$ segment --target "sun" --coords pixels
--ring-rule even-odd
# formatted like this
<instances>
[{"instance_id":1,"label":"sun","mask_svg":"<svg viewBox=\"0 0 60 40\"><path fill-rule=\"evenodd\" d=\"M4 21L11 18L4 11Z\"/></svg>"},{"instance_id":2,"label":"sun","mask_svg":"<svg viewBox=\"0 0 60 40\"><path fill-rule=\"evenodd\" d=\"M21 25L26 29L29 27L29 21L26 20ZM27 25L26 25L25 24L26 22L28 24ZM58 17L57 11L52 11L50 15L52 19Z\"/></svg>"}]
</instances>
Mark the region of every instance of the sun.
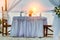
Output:
<instances>
[{"instance_id":1,"label":"sun","mask_svg":"<svg viewBox=\"0 0 60 40\"><path fill-rule=\"evenodd\" d=\"M35 8L34 6L31 10L35 13L37 10L36 6Z\"/></svg>"}]
</instances>

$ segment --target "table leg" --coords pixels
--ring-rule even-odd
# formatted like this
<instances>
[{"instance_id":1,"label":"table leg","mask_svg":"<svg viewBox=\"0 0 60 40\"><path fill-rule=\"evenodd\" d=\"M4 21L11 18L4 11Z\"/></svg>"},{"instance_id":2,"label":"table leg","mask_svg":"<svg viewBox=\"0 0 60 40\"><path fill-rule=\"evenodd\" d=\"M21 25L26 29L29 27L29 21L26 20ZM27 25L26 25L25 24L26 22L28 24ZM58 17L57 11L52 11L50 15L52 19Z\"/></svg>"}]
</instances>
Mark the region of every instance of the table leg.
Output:
<instances>
[{"instance_id":1,"label":"table leg","mask_svg":"<svg viewBox=\"0 0 60 40\"><path fill-rule=\"evenodd\" d=\"M2 36L4 36L4 27L2 25Z\"/></svg>"},{"instance_id":2,"label":"table leg","mask_svg":"<svg viewBox=\"0 0 60 40\"><path fill-rule=\"evenodd\" d=\"M46 27L46 38L48 34L48 27Z\"/></svg>"},{"instance_id":3,"label":"table leg","mask_svg":"<svg viewBox=\"0 0 60 40\"><path fill-rule=\"evenodd\" d=\"M6 29L5 33L6 31L6 37L8 33L7 30L7 22L6 25Z\"/></svg>"},{"instance_id":4,"label":"table leg","mask_svg":"<svg viewBox=\"0 0 60 40\"><path fill-rule=\"evenodd\" d=\"M46 36L45 33L45 26L43 26L43 32L44 38Z\"/></svg>"},{"instance_id":5,"label":"table leg","mask_svg":"<svg viewBox=\"0 0 60 40\"><path fill-rule=\"evenodd\" d=\"M4 20L2 20L2 36L4 36Z\"/></svg>"}]
</instances>

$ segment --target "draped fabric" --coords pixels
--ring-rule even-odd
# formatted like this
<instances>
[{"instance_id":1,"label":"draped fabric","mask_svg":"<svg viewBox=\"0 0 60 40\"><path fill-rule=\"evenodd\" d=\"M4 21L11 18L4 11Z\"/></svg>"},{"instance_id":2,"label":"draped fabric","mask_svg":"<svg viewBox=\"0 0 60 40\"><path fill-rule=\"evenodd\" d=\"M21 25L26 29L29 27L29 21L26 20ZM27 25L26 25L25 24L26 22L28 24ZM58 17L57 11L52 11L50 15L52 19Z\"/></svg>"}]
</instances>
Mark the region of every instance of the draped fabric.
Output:
<instances>
[{"instance_id":1,"label":"draped fabric","mask_svg":"<svg viewBox=\"0 0 60 40\"><path fill-rule=\"evenodd\" d=\"M53 24L52 26L53 28L54 33L53 31L54 36L53 34L53 40L59 40L59 35L60 37L59 33L60 35L60 17L59 19L57 15L54 15Z\"/></svg>"},{"instance_id":2,"label":"draped fabric","mask_svg":"<svg viewBox=\"0 0 60 40\"><path fill-rule=\"evenodd\" d=\"M25 37L43 37L43 24L46 25L47 23L47 19L45 17L39 18L41 17L14 17L13 20L11 28L11 31L10 36Z\"/></svg>"},{"instance_id":3,"label":"draped fabric","mask_svg":"<svg viewBox=\"0 0 60 40\"><path fill-rule=\"evenodd\" d=\"M59 6L60 4L60 0L49 0L50 2L51 3L55 6Z\"/></svg>"}]
</instances>

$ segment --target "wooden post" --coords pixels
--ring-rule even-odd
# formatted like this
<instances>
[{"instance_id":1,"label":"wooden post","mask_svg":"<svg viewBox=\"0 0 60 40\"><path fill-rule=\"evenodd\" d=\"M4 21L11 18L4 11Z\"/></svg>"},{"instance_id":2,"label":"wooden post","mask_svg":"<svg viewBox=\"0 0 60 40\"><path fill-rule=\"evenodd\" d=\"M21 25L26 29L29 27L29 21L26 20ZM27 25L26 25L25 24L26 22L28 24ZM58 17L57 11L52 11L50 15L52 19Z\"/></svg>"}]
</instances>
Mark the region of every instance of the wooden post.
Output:
<instances>
[{"instance_id":1,"label":"wooden post","mask_svg":"<svg viewBox=\"0 0 60 40\"><path fill-rule=\"evenodd\" d=\"M5 28L6 36L8 34L7 29L7 18L5 21L6 25ZM7 0L5 0L5 11L7 14Z\"/></svg>"},{"instance_id":2,"label":"wooden post","mask_svg":"<svg viewBox=\"0 0 60 40\"><path fill-rule=\"evenodd\" d=\"M5 0L5 11L7 11L7 0Z\"/></svg>"},{"instance_id":3,"label":"wooden post","mask_svg":"<svg viewBox=\"0 0 60 40\"><path fill-rule=\"evenodd\" d=\"M8 31L7 28L8 30L7 20L5 20L6 22L5 31L6 29L5 33L6 31L6 37L8 35Z\"/></svg>"},{"instance_id":4,"label":"wooden post","mask_svg":"<svg viewBox=\"0 0 60 40\"><path fill-rule=\"evenodd\" d=\"M4 11L2 6L2 36L4 36L4 34L7 36L8 32L7 32L7 19L5 19L5 16L4 16L5 12L7 13L7 0L5 0L5 10ZM5 30L4 30L5 27ZM5 32L5 33L4 33Z\"/></svg>"},{"instance_id":5,"label":"wooden post","mask_svg":"<svg viewBox=\"0 0 60 40\"><path fill-rule=\"evenodd\" d=\"M7 28L9 26L7 25L7 19L5 19L4 15L5 11L3 10L3 7L2 7L2 36L4 36L4 34L7 36L8 33ZM4 29L5 29L5 30ZM5 33L4 33L5 32Z\"/></svg>"},{"instance_id":6,"label":"wooden post","mask_svg":"<svg viewBox=\"0 0 60 40\"><path fill-rule=\"evenodd\" d=\"M2 8L2 36L4 36L4 25L3 14L3 6Z\"/></svg>"}]
</instances>

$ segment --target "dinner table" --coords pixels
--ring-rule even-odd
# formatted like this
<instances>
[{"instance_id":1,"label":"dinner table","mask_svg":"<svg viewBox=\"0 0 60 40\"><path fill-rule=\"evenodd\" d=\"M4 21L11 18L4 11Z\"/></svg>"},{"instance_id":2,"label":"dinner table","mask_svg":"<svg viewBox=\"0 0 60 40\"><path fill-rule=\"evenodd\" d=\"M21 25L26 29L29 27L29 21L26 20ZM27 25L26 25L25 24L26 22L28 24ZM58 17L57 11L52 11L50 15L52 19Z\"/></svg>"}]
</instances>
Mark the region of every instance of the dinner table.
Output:
<instances>
[{"instance_id":1,"label":"dinner table","mask_svg":"<svg viewBox=\"0 0 60 40\"><path fill-rule=\"evenodd\" d=\"M47 23L47 18L45 17L36 16L32 17L25 16L19 17L21 16L15 16L14 18L13 16L12 26L11 24L11 29L10 36L23 37L43 37L43 25L46 25Z\"/></svg>"}]
</instances>

